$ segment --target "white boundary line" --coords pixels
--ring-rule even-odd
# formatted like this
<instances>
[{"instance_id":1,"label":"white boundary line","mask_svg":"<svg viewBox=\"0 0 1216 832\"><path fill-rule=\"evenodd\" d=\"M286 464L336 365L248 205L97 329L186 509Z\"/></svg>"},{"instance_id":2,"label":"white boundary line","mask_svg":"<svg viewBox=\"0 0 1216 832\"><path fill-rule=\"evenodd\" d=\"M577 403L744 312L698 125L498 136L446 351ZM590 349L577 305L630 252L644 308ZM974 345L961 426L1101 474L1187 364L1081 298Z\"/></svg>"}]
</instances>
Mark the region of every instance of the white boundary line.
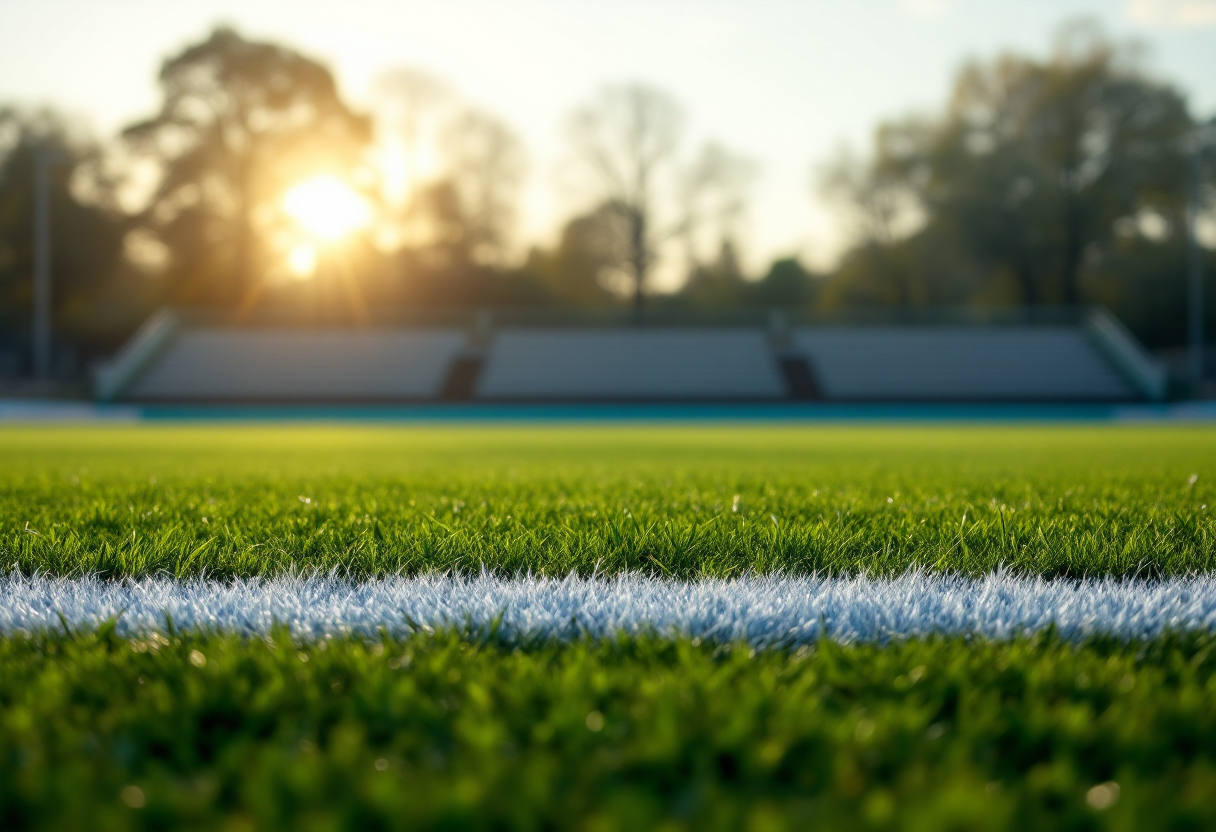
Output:
<instances>
[{"instance_id":1,"label":"white boundary line","mask_svg":"<svg viewBox=\"0 0 1216 832\"><path fill-rule=\"evenodd\" d=\"M373 636L382 629L401 636L418 628L451 628L477 635L493 628L506 640L595 638L644 631L722 641L744 640L758 646L792 645L814 641L824 633L838 641L872 641L937 634L971 634L1001 640L1055 626L1062 637L1075 641L1093 635L1149 639L1169 631L1216 631L1216 576L1205 575L1148 581L1135 579L1047 580L999 572L976 579L911 572L894 578L847 577L837 578L762 576L730 580L670 581L633 575L604 578L503 578L490 575L393 577L357 583L324 576L229 581L153 579L110 581L94 578L0 577L0 634L61 630L65 620L72 629L92 629L113 616L122 635L165 630L170 624L182 630L208 629L262 636L278 625L287 625L297 637L308 639L350 633Z\"/></svg>"}]
</instances>

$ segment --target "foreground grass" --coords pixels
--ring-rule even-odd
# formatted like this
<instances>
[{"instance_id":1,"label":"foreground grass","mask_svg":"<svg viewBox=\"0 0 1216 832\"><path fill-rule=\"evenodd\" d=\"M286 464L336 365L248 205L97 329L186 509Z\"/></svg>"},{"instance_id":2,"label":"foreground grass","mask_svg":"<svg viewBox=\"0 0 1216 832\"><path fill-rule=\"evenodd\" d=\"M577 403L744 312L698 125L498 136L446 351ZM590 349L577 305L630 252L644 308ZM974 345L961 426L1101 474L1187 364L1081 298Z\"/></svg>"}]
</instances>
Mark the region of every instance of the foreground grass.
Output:
<instances>
[{"instance_id":1,"label":"foreground grass","mask_svg":"<svg viewBox=\"0 0 1216 832\"><path fill-rule=\"evenodd\" d=\"M792 653L673 641L623 640L514 649L447 636L296 644L284 635L265 641L226 636L158 636L130 642L109 634L0 638L0 827L7 829L470 829L994 829L1203 829L1216 823L1216 642L1207 636L1130 645L1096 641L1078 649L1047 638L999 644L949 639L871 646L820 645Z\"/></svg>"},{"instance_id":2,"label":"foreground grass","mask_svg":"<svg viewBox=\"0 0 1216 832\"><path fill-rule=\"evenodd\" d=\"M633 570L682 577L760 572L898 572L914 566L979 574L1004 564L1042 575L1175 574L1216 568L1216 430L1209 427L991 427L655 426L381 427L261 425L8 428L0 430L0 566L54 574L250 576L300 569L339 570L354 576L450 569L563 574Z\"/></svg>"}]
</instances>

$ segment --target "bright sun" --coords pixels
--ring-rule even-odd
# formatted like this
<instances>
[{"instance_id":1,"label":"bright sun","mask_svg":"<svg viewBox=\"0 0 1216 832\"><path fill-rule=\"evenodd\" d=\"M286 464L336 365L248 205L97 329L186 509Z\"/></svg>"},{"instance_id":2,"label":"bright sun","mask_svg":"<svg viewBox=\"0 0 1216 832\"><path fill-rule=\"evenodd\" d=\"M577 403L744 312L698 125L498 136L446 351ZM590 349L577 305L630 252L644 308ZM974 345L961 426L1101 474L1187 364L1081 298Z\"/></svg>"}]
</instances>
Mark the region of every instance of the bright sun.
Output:
<instances>
[{"instance_id":1,"label":"bright sun","mask_svg":"<svg viewBox=\"0 0 1216 832\"><path fill-rule=\"evenodd\" d=\"M339 178L326 174L316 176L293 187L285 194L283 202L286 212L305 230L326 242L330 242L367 225L371 218L371 209L366 200Z\"/></svg>"},{"instance_id":2,"label":"bright sun","mask_svg":"<svg viewBox=\"0 0 1216 832\"><path fill-rule=\"evenodd\" d=\"M288 254L288 267L292 274L299 278L311 277L316 271L318 256L318 252L314 246L302 243L292 247Z\"/></svg>"}]
</instances>

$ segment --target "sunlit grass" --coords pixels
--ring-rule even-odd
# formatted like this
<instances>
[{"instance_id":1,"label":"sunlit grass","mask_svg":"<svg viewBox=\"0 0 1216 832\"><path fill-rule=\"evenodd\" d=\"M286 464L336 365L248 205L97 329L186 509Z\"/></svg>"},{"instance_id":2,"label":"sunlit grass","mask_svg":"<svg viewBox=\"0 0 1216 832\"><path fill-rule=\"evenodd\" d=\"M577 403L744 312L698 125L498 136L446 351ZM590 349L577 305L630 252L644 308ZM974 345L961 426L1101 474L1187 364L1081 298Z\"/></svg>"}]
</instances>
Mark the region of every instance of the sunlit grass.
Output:
<instances>
[{"instance_id":1,"label":"sunlit grass","mask_svg":"<svg viewBox=\"0 0 1216 832\"><path fill-rule=\"evenodd\" d=\"M60 574L223 576L274 574L293 569L337 570L352 576L488 568L504 574L638 571L658 576L729 576L752 572L897 573L913 566L981 574L1001 564L1041 575L1179 574L1216 567L1216 430L1203 426L934 426L926 427L720 426L640 426L388 427L257 425L8 428L0 432L0 555L3 567Z\"/></svg>"}]
</instances>

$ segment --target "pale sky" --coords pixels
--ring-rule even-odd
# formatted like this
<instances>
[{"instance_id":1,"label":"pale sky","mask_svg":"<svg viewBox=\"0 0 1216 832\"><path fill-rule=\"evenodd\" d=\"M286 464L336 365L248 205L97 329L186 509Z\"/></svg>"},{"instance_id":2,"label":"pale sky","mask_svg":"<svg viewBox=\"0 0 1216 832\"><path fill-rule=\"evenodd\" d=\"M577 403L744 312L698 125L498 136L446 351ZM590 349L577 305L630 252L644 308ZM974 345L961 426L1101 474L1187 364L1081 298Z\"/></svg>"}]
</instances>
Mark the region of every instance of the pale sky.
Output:
<instances>
[{"instance_id":1,"label":"pale sky","mask_svg":"<svg viewBox=\"0 0 1216 832\"><path fill-rule=\"evenodd\" d=\"M226 22L250 37L280 40L328 63L351 104L365 104L376 76L393 66L416 66L444 79L470 104L497 115L524 140L531 162L523 205L522 235L526 240L549 243L564 218L579 207L558 180L565 153L563 126L567 114L605 84L637 80L663 88L681 102L688 116L687 150L713 138L760 164L750 204L745 251L748 264L759 269L773 256L797 254L815 266L830 263L840 248L843 228L812 188L812 172L845 142L863 150L877 122L911 111L941 109L960 63L1008 49L1044 55L1060 23L1083 15L1098 20L1114 37L1136 37L1148 47L1148 67L1186 91L1195 114L1216 114L1216 0L445 0L343 0L0 0L0 101L53 105L85 119L103 137L157 108L155 76L162 60Z\"/></svg>"}]
</instances>

